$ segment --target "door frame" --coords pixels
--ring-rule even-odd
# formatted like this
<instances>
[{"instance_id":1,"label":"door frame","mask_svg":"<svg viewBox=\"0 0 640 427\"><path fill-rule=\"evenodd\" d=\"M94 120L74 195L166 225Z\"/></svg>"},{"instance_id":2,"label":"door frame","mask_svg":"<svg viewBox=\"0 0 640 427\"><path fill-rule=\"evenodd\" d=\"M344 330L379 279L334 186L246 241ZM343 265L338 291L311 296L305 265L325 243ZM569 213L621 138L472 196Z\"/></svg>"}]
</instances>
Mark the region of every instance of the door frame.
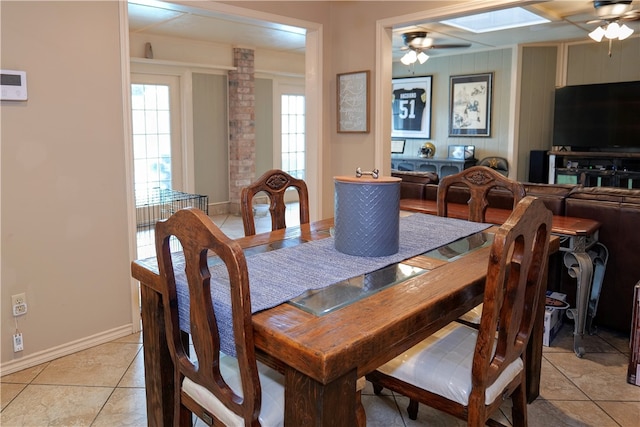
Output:
<instances>
[{"instance_id":1,"label":"door frame","mask_svg":"<svg viewBox=\"0 0 640 427\"><path fill-rule=\"evenodd\" d=\"M311 221L320 219L322 209L322 181L323 159L321 142L323 138L323 108L324 102L322 49L323 51L323 28L322 24L214 2L198 2L196 9L283 24L306 29L305 60L306 140L306 180L309 188L310 216ZM120 34L120 49L124 132L123 139L125 146L127 208L129 235L129 247L130 259L134 260L137 249L136 238L135 199L133 192L133 158L130 92L131 80L131 67L128 10L127 2L119 2ZM131 277L130 285L131 293L132 333L141 331L139 283ZM182 118L183 130L192 127L192 113L190 105L182 105L186 114ZM192 87L184 82L191 79L182 79L182 99L191 93ZM193 169L193 149L183 154ZM182 183L188 191L192 191L194 182L188 178ZM166 1L184 8L190 8L178 0ZM189 140L185 139L185 146L190 147Z\"/></svg>"}]
</instances>

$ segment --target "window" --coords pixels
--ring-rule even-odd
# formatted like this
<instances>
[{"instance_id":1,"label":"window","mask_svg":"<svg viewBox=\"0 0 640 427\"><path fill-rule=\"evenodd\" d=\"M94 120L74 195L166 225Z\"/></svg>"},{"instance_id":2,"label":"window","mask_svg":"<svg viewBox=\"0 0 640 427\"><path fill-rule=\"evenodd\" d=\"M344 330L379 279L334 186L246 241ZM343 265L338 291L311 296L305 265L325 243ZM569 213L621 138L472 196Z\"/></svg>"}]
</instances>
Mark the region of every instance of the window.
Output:
<instances>
[{"instance_id":1,"label":"window","mask_svg":"<svg viewBox=\"0 0 640 427\"><path fill-rule=\"evenodd\" d=\"M281 168L292 176L301 179L305 179L305 99L304 95L284 94L281 97L281 143L282 163Z\"/></svg>"},{"instance_id":2,"label":"window","mask_svg":"<svg viewBox=\"0 0 640 427\"><path fill-rule=\"evenodd\" d=\"M132 84L132 114L134 169L134 192L137 205L144 204L155 198L160 191L172 188L171 149L171 139L169 86L165 85L145 84Z\"/></svg>"},{"instance_id":3,"label":"window","mask_svg":"<svg viewBox=\"0 0 640 427\"><path fill-rule=\"evenodd\" d=\"M157 221L167 217L171 210L166 203L167 195L173 190L182 190L182 174L180 103L179 78L175 76L142 74L133 73L132 77L131 92L133 153L134 169L134 193L136 208L137 242L138 258L150 257L155 253L153 228Z\"/></svg>"}]
</instances>

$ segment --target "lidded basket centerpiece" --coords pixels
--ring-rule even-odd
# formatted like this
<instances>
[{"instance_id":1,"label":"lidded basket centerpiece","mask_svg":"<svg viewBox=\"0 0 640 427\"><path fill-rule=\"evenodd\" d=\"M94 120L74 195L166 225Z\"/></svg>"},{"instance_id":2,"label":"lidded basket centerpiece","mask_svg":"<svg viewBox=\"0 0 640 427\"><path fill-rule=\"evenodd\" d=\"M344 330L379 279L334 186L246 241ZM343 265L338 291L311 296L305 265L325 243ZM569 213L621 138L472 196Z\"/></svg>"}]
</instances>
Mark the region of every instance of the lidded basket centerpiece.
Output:
<instances>
[{"instance_id":1,"label":"lidded basket centerpiece","mask_svg":"<svg viewBox=\"0 0 640 427\"><path fill-rule=\"evenodd\" d=\"M358 168L355 176L334 176L335 192L334 197L335 249L348 255L372 257L388 256L397 253L399 249L399 208L401 179L394 177L380 177L377 169L371 172L363 172Z\"/></svg>"}]
</instances>

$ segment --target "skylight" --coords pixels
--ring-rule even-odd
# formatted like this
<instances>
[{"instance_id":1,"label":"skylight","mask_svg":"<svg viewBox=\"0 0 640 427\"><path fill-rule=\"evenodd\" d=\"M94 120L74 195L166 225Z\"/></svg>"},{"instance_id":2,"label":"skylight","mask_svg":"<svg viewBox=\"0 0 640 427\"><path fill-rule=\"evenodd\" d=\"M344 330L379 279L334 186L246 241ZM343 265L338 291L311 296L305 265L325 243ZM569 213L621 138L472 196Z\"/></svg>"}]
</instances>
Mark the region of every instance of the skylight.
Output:
<instances>
[{"instance_id":1,"label":"skylight","mask_svg":"<svg viewBox=\"0 0 640 427\"><path fill-rule=\"evenodd\" d=\"M468 16L442 21L441 23L476 33L482 33L519 27L528 26L546 23L551 21L520 7L515 8L505 9Z\"/></svg>"}]
</instances>

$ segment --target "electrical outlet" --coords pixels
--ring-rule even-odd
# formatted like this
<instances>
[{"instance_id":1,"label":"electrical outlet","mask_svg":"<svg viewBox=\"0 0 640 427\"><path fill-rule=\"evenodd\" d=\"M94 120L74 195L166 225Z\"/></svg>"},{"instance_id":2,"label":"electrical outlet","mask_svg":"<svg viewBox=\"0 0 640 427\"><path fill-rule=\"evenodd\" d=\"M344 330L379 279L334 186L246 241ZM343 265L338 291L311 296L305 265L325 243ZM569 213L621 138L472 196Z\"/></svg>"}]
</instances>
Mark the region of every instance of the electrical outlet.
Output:
<instances>
[{"instance_id":1,"label":"electrical outlet","mask_svg":"<svg viewBox=\"0 0 640 427\"><path fill-rule=\"evenodd\" d=\"M12 296L12 311L14 316L20 316L26 314L27 312L26 293L17 294Z\"/></svg>"},{"instance_id":2,"label":"electrical outlet","mask_svg":"<svg viewBox=\"0 0 640 427\"><path fill-rule=\"evenodd\" d=\"M13 344L14 352L16 352L23 351L24 347L22 333L19 332L13 335Z\"/></svg>"}]
</instances>

